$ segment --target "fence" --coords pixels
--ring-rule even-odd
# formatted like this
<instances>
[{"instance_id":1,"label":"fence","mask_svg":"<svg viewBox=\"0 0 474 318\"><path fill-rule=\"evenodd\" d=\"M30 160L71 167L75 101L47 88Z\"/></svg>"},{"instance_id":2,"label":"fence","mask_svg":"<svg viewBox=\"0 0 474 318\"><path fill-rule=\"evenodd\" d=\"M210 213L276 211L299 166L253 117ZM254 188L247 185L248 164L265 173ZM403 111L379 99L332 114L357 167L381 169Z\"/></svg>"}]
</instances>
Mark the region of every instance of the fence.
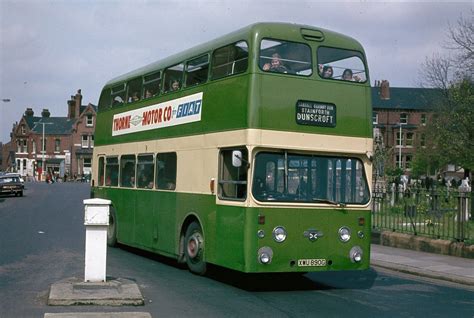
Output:
<instances>
[{"instance_id":1,"label":"fence","mask_svg":"<svg viewBox=\"0 0 474 318\"><path fill-rule=\"evenodd\" d=\"M472 194L465 189L455 190L449 188L428 190L417 187L404 189L400 184L398 190L394 185L388 189L381 187L375 187L373 194L372 217L372 226L374 230L387 230L442 239L454 240L474 245L474 221L471 215L470 205L472 201Z\"/></svg>"}]
</instances>

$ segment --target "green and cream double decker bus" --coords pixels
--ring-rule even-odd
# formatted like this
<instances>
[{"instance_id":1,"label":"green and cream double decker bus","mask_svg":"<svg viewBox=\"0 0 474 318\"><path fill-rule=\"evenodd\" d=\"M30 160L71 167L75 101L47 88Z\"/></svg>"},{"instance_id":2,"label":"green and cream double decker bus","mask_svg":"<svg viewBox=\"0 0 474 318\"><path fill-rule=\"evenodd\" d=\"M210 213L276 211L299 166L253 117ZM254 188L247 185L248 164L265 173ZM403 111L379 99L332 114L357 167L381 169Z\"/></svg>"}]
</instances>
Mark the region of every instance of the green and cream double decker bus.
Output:
<instances>
[{"instance_id":1,"label":"green and cream double decker bus","mask_svg":"<svg viewBox=\"0 0 474 318\"><path fill-rule=\"evenodd\" d=\"M186 263L193 273L204 274L208 263L248 273L332 271L368 269L370 256L370 201L372 134L372 117L368 71L363 47L352 38L327 30L304 25L277 23L258 23L110 80L102 90L97 118L93 166L92 196L112 200L108 244L120 243L171 257Z\"/></svg>"}]
</instances>

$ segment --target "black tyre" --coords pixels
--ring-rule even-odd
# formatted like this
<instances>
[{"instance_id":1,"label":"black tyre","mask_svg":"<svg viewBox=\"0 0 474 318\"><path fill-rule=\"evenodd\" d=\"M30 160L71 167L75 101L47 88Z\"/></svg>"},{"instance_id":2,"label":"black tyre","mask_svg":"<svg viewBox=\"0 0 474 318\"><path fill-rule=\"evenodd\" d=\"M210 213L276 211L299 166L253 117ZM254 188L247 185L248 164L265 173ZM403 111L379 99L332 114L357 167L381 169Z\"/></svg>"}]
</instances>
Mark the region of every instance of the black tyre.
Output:
<instances>
[{"instance_id":1,"label":"black tyre","mask_svg":"<svg viewBox=\"0 0 474 318\"><path fill-rule=\"evenodd\" d=\"M107 245L111 247L115 247L117 244L117 233L116 216L114 208L110 208L109 219L109 225L107 231Z\"/></svg>"},{"instance_id":2,"label":"black tyre","mask_svg":"<svg viewBox=\"0 0 474 318\"><path fill-rule=\"evenodd\" d=\"M188 227L185 235L184 250L186 258L186 262L189 269L192 272L199 275L204 275L207 269L207 265L204 259L204 238L201 227L198 222L192 222Z\"/></svg>"}]
</instances>

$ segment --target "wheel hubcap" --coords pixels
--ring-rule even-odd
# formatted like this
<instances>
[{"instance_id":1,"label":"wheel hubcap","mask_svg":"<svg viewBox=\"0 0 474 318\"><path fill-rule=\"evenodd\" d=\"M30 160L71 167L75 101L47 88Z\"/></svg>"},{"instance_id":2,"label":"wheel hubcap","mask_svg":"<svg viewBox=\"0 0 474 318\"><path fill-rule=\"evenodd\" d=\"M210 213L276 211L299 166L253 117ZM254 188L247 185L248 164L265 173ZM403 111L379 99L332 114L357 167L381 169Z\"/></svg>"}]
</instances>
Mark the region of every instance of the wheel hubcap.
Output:
<instances>
[{"instance_id":1,"label":"wheel hubcap","mask_svg":"<svg viewBox=\"0 0 474 318\"><path fill-rule=\"evenodd\" d=\"M195 233L189 238L187 246L187 250L189 257L193 259L197 257L198 257L202 248L202 238L200 234L199 233Z\"/></svg>"}]
</instances>

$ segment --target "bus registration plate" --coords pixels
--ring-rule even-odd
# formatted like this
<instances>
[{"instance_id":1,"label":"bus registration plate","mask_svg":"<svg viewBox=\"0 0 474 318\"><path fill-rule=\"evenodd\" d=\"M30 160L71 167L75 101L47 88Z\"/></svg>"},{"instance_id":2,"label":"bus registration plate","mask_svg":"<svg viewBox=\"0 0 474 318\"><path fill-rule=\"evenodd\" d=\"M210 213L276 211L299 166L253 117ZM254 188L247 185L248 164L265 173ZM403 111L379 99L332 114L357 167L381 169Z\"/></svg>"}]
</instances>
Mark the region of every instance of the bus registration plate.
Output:
<instances>
[{"instance_id":1,"label":"bus registration plate","mask_svg":"<svg viewBox=\"0 0 474 318\"><path fill-rule=\"evenodd\" d=\"M299 267L320 266L326 266L326 260L324 259L299 259L298 261L298 265Z\"/></svg>"}]
</instances>

